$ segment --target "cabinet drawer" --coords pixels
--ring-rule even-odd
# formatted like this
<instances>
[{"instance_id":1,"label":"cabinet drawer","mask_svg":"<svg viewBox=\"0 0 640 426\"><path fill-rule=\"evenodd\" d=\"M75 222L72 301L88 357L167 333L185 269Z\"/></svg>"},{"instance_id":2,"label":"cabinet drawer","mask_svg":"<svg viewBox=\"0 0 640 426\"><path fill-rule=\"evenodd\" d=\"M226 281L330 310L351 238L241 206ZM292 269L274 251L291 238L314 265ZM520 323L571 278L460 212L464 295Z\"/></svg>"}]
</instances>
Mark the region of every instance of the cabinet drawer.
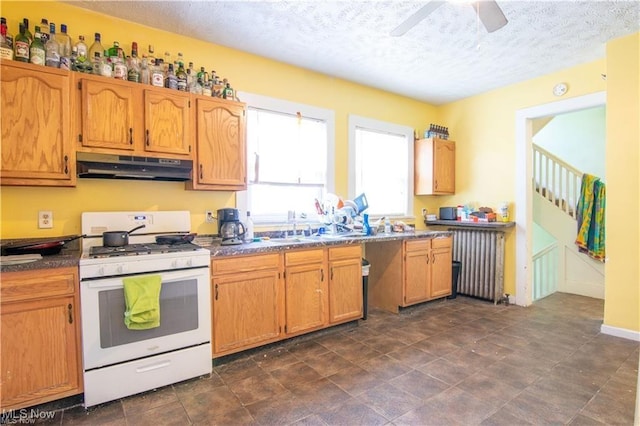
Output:
<instances>
[{"instance_id":1,"label":"cabinet drawer","mask_svg":"<svg viewBox=\"0 0 640 426\"><path fill-rule=\"evenodd\" d=\"M434 248L448 248L452 247L452 237L438 237L431 240L431 247Z\"/></svg>"},{"instance_id":2,"label":"cabinet drawer","mask_svg":"<svg viewBox=\"0 0 640 426\"><path fill-rule=\"evenodd\" d=\"M288 266L304 264L315 263L322 263L324 259L324 249L315 249L313 250L308 250L289 252L285 252L285 265Z\"/></svg>"},{"instance_id":3,"label":"cabinet drawer","mask_svg":"<svg viewBox=\"0 0 640 426\"><path fill-rule=\"evenodd\" d=\"M273 253L274 254L269 254L253 256L235 257L216 259L212 260L211 267L211 272L213 275L217 275L240 272L261 270L270 269L277 269L279 265L279 254Z\"/></svg>"},{"instance_id":4,"label":"cabinet drawer","mask_svg":"<svg viewBox=\"0 0 640 426\"><path fill-rule=\"evenodd\" d=\"M339 247L329 248L329 261L344 259L357 258L361 258L361 247L358 245L351 245L349 246L343 246Z\"/></svg>"},{"instance_id":5,"label":"cabinet drawer","mask_svg":"<svg viewBox=\"0 0 640 426\"><path fill-rule=\"evenodd\" d=\"M49 270L45 269L27 271L2 273L0 287L0 297L3 302L7 302L31 299L36 299L46 297L73 294L77 277L77 268L58 268Z\"/></svg>"},{"instance_id":6,"label":"cabinet drawer","mask_svg":"<svg viewBox=\"0 0 640 426\"><path fill-rule=\"evenodd\" d=\"M407 252L414 251L425 250L429 250L431 246L431 240L429 239L415 239L413 240L409 240L405 241L405 249Z\"/></svg>"}]
</instances>

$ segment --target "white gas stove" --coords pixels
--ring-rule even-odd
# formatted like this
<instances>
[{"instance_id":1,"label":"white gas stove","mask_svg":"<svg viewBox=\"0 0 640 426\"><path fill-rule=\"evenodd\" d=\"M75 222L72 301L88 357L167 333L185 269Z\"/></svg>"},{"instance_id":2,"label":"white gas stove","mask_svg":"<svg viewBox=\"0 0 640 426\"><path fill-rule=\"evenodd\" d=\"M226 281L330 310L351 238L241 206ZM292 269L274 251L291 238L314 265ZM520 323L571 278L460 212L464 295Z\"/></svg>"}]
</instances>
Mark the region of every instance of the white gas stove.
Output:
<instances>
[{"instance_id":1,"label":"white gas stove","mask_svg":"<svg viewBox=\"0 0 640 426\"><path fill-rule=\"evenodd\" d=\"M188 235L191 225L189 211L155 212L88 212L82 214L83 252L80 261L80 290L82 314L85 407L116 399L201 375L210 374L212 366L211 357L211 306L209 268L210 252L194 244L182 242L175 244L156 244L156 236ZM160 276L161 288L159 299L160 325L146 330L133 330L126 327L124 320L125 302L123 278L128 277L143 277ZM127 231L140 225L146 225L141 230L129 235L129 245L118 247L103 247L102 233L109 231Z\"/></svg>"}]
</instances>

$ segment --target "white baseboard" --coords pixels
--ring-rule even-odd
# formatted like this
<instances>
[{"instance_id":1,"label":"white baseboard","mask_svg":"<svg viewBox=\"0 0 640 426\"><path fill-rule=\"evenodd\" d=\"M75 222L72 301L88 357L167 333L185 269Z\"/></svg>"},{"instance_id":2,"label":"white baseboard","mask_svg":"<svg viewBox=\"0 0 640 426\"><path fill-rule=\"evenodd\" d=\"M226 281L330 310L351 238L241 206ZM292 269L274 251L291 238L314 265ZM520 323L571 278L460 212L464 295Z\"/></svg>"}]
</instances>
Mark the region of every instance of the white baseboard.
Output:
<instances>
[{"instance_id":1,"label":"white baseboard","mask_svg":"<svg viewBox=\"0 0 640 426\"><path fill-rule=\"evenodd\" d=\"M629 340L636 341L640 342L640 331L636 331L615 327L602 324L601 329L601 333L618 337L624 338Z\"/></svg>"}]
</instances>

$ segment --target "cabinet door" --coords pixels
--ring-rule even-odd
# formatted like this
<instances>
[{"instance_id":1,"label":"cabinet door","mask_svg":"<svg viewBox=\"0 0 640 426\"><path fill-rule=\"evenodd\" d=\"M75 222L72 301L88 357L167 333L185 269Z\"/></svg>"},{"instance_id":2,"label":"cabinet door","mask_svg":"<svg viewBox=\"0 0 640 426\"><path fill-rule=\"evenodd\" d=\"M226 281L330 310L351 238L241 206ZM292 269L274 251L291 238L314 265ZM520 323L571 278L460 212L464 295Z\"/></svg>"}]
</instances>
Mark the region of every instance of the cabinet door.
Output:
<instances>
[{"instance_id":1,"label":"cabinet door","mask_svg":"<svg viewBox=\"0 0 640 426\"><path fill-rule=\"evenodd\" d=\"M83 147L103 148L130 151L134 151L134 138L140 138L143 129L134 128L134 107L135 101L133 88L112 80L98 81L83 79L79 82L81 93L80 107L81 111L81 130L80 141Z\"/></svg>"},{"instance_id":2,"label":"cabinet door","mask_svg":"<svg viewBox=\"0 0 640 426\"><path fill-rule=\"evenodd\" d=\"M37 300L2 304L1 323L2 334L1 345L1 404L3 409L28 406L81 392L78 364L77 345L79 340L76 333L75 300L73 296Z\"/></svg>"},{"instance_id":3,"label":"cabinet door","mask_svg":"<svg viewBox=\"0 0 640 426\"><path fill-rule=\"evenodd\" d=\"M429 285L430 269L431 268L429 254L429 250L416 250L405 252L404 273L404 306L428 300L430 295Z\"/></svg>"},{"instance_id":4,"label":"cabinet door","mask_svg":"<svg viewBox=\"0 0 640 426\"><path fill-rule=\"evenodd\" d=\"M196 163L197 167L194 167L194 177L190 189L246 190L246 152L245 129L245 105L235 102L201 98L196 99Z\"/></svg>"},{"instance_id":5,"label":"cabinet door","mask_svg":"<svg viewBox=\"0 0 640 426\"><path fill-rule=\"evenodd\" d=\"M434 147L434 193L441 194L453 194L455 191L455 143L451 141L439 139L435 138Z\"/></svg>"},{"instance_id":6,"label":"cabinet door","mask_svg":"<svg viewBox=\"0 0 640 426\"><path fill-rule=\"evenodd\" d=\"M294 334L324 326L327 322L327 306L328 302L324 269L322 263L287 267L285 271L285 314L286 322L285 331L289 334Z\"/></svg>"},{"instance_id":7,"label":"cabinet door","mask_svg":"<svg viewBox=\"0 0 640 426\"><path fill-rule=\"evenodd\" d=\"M189 106L190 108L189 94L179 93L160 93L147 88L144 92L145 125L144 146L145 151L161 153L191 155L190 120Z\"/></svg>"},{"instance_id":8,"label":"cabinet door","mask_svg":"<svg viewBox=\"0 0 640 426\"><path fill-rule=\"evenodd\" d=\"M213 308L213 350L214 354L239 348L250 347L276 339L279 335L278 310L278 271L259 271L255 272L232 274L213 278L212 282Z\"/></svg>"},{"instance_id":9,"label":"cabinet door","mask_svg":"<svg viewBox=\"0 0 640 426\"><path fill-rule=\"evenodd\" d=\"M1 172L3 185L39 185L74 186L76 181L75 164L75 156L70 138L69 91L69 80L68 73L29 65L4 62L1 67L0 103L1 113L1 147L2 155Z\"/></svg>"},{"instance_id":10,"label":"cabinet door","mask_svg":"<svg viewBox=\"0 0 640 426\"><path fill-rule=\"evenodd\" d=\"M450 246L449 248L444 248L432 249L431 254L431 292L430 297L435 298L450 295L452 291L452 254Z\"/></svg>"},{"instance_id":11,"label":"cabinet door","mask_svg":"<svg viewBox=\"0 0 640 426\"><path fill-rule=\"evenodd\" d=\"M414 147L414 190L416 195L451 194L455 193L455 142L436 138L430 138L417 140Z\"/></svg>"},{"instance_id":12,"label":"cabinet door","mask_svg":"<svg viewBox=\"0 0 640 426\"><path fill-rule=\"evenodd\" d=\"M362 318L363 312L363 303L362 272L360 257L354 259L331 261L329 265L329 302L330 322L335 323Z\"/></svg>"}]
</instances>

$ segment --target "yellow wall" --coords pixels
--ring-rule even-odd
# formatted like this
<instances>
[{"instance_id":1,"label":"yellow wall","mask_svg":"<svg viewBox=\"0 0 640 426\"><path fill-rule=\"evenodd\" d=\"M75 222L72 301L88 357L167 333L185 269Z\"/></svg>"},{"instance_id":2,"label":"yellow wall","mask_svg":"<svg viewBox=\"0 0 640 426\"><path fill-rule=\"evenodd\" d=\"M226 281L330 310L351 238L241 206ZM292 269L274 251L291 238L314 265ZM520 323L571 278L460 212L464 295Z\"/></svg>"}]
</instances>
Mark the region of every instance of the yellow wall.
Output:
<instances>
[{"instance_id":1,"label":"yellow wall","mask_svg":"<svg viewBox=\"0 0 640 426\"><path fill-rule=\"evenodd\" d=\"M433 213L440 206L471 202L496 208L503 200L513 203L515 196L515 112L520 109L555 101L551 89L558 82L568 82L569 91L565 98L607 90L607 192L607 248L609 259L606 282L605 324L640 331L638 290L640 271L638 267L640 232L638 225L638 128L640 93L638 86L638 34L609 43L605 59L571 68L438 107L212 44L176 35L91 12L64 3L3 1L1 14L7 18L10 30L14 32L23 16L36 23L43 15L57 24L66 23L75 40L80 33L88 37L96 30L102 33L104 46L117 39L127 48L135 39L143 51L150 42L155 45L156 53L181 50L187 59L229 78L236 89L332 109L336 112L336 192L347 193L347 114L356 114L410 126L422 131L427 123L436 122L448 127L457 143L456 176L457 194L450 197L416 197L415 210L417 217L421 208L426 207ZM204 210L233 205L235 200L232 192L185 192L181 183L81 180L76 188L55 188L1 187L1 238L35 237L80 233L80 215L81 211L188 209L192 214L192 230L199 233L215 233L214 227L204 223ZM515 294L515 235L509 232L506 245L505 291ZM55 227L51 230L37 230L37 210L53 210ZM603 73L609 74L606 83L599 75Z\"/></svg>"},{"instance_id":2,"label":"yellow wall","mask_svg":"<svg viewBox=\"0 0 640 426\"><path fill-rule=\"evenodd\" d=\"M224 47L154 29L89 11L65 3L47 2L1 1L1 13L7 20L10 31L15 33L22 18L28 17L32 27L44 17L58 25L65 23L75 42L82 33L90 46L95 31L101 32L103 46L110 46L115 39L128 51L131 41L137 41L141 51L145 52L148 45L153 43L157 56L165 51L182 52L187 60L208 70L215 69L220 76L228 78L235 89L279 98L335 110L336 123L336 177L336 193L347 195L348 127L348 114L355 114L409 126L422 131L427 123L435 121L436 110L433 106L407 98L345 81ZM1 187L1 238L44 237L80 233L80 212L87 211L147 210L190 210L192 215L192 231L203 234L216 233L215 225L205 224L204 210L235 205L235 196L232 192L183 191L184 184L177 183L89 180L80 180L76 188L61 189L21 187ZM37 210L53 210L54 228L50 230L37 229ZM422 207L416 204L416 212Z\"/></svg>"},{"instance_id":3,"label":"yellow wall","mask_svg":"<svg viewBox=\"0 0 640 426\"><path fill-rule=\"evenodd\" d=\"M607 183L606 238L607 262L605 266L605 325L640 331L640 272L638 268L640 256L640 199L637 192L640 186L640 34L640 33L611 41L607 46L607 139L606 162Z\"/></svg>"},{"instance_id":4,"label":"yellow wall","mask_svg":"<svg viewBox=\"0 0 640 426\"><path fill-rule=\"evenodd\" d=\"M450 128L455 129L456 151L456 195L442 198L442 203L446 205L456 205L470 202L476 205L485 205L495 209L504 201L510 202L510 214L515 220L515 179L517 164L515 163L516 153L515 117L518 110L559 100L552 93L553 86L559 82L566 82L570 88L565 98L574 97L605 90L605 83L601 77L601 73L605 73L605 60L599 60L498 89L442 106L439 110L440 121ZM514 295L516 290L515 277L515 230L507 231L505 262L505 292Z\"/></svg>"}]
</instances>

